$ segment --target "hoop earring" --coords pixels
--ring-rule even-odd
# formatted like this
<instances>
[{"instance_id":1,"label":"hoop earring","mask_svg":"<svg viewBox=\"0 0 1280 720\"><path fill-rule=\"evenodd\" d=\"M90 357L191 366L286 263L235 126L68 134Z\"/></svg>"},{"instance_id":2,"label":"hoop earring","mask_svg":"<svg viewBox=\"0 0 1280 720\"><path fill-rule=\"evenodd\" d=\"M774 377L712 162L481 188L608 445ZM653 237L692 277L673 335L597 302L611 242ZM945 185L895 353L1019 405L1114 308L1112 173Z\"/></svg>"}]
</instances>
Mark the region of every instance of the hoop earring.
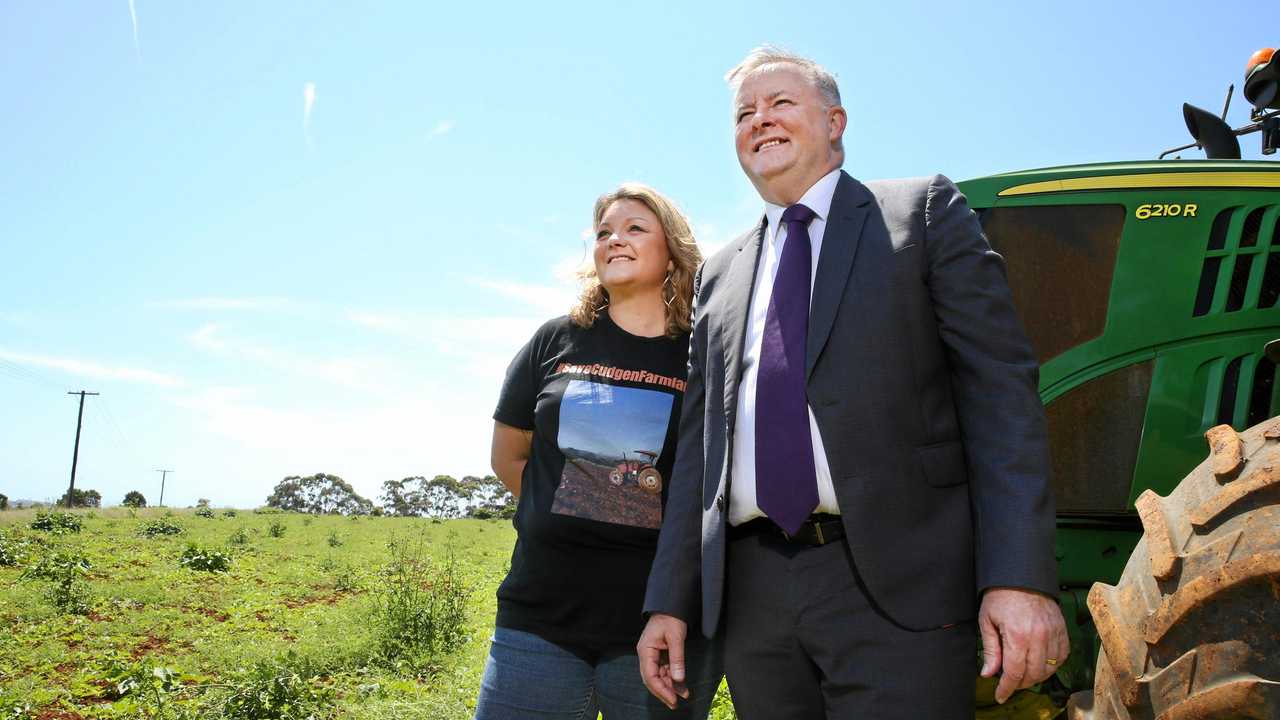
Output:
<instances>
[{"instance_id":1,"label":"hoop earring","mask_svg":"<svg viewBox=\"0 0 1280 720\"><path fill-rule=\"evenodd\" d=\"M671 272L669 271L666 276L663 287L664 287L664 295L666 295L665 303L668 308L671 308L675 298L675 290L673 285ZM670 289L669 295L665 290Z\"/></svg>"}]
</instances>

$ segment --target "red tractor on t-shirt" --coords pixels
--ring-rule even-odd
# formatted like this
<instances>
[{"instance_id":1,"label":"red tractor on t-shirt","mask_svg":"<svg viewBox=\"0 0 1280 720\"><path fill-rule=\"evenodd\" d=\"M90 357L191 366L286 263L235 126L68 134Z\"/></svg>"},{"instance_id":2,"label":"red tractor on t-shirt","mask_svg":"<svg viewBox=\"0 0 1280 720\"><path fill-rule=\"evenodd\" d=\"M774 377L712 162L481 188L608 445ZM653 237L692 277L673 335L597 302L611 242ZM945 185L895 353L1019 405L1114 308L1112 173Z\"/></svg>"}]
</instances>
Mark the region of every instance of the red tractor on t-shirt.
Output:
<instances>
[{"instance_id":1,"label":"red tractor on t-shirt","mask_svg":"<svg viewBox=\"0 0 1280 720\"><path fill-rule=\"evenodd\" d=\"M625 483L633 483L645 491L652 493L659 493L662 488L662 479L661 475L654 465L658 456L655 452L644 450L635 450L646 459L628 459L624 453L623 461L610 471L609 480L614 486L621 486Z\"/></svg>"}]
</instances>

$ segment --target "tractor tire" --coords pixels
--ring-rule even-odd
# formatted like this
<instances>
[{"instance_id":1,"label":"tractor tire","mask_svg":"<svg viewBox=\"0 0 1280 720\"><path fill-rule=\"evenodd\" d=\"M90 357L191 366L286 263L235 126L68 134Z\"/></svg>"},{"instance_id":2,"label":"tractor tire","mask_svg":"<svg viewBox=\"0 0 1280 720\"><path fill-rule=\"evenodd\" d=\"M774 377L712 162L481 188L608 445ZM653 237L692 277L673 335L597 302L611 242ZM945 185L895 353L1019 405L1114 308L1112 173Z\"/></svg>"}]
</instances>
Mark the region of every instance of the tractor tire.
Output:
<instances>
[{"instance_id":1,"label":"tractor tire","mask_svg":"<svg viewBox=\"0 0 1280 720\"><path fill-rule=\"evenodd\" d=\"M662 488L662 479L660 474L654 467L646 467L639 472L637 479L637 484L644 490L650 493L655 494L660 493Z\"/></svg>"},{"instance_id":2,"label":"tractor tire","mask_svg":"<svg viewBox=\"0 0 1280 720\"><path fill-rule=\"evenodd\" d=\"M1072 695L1066 713L1067 720L1274 720L1280 717L1280 416L1239 434L1225 424L1206 432L1211 454L1165 498L1147 489L1135 503L1145 531L1116 586L1096 583L1089 593L1088 604L1101 640L1094 689Z\"/></svg>"},{"instance_id":3,"label":"tractor tire","mask_svg":"<svg viewBox=\"0 0 1280 720\"><path fill-rule=\"evenodd\" d=\"M615 486L620 486L623 484L624 476L622 472L616 468L610 471L608 478L611 484Z\"/></svg>"}]
</instances>

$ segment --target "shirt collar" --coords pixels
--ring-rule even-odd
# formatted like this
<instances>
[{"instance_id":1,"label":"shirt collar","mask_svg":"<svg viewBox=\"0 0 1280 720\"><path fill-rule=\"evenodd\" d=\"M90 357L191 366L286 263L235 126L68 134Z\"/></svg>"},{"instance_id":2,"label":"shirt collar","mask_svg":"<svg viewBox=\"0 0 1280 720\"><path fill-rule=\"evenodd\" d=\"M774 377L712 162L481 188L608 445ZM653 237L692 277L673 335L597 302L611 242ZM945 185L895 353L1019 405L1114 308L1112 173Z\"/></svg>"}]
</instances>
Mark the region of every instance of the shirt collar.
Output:
<instances>
[{"instance_id":1,"label":"shirt collar","mask_svg":"<svg viewBox=\"0 0 1280 720\"><path fill-rule=\"evenodd\" d=\"M804 194L798 202L805 205L814 211L817 219L824 222L829 213L836 186L842 169L836 168L815 182ZM777 233L785 207L766 202L767 233L771 242L776 240Z\"/></svg>"}]
</instances>

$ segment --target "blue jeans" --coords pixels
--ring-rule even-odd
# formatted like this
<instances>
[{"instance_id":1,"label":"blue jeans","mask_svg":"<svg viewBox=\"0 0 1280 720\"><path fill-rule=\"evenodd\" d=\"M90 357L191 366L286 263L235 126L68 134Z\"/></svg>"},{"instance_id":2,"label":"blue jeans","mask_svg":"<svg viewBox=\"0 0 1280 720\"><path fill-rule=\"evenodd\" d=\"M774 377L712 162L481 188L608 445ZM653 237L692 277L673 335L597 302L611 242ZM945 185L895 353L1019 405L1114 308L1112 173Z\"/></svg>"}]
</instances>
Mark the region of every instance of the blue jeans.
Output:
<instances>
[{"instance_id":1,"label":"blue jeans","mask_svg":"<svg viewBox=\"0 0 1280 720\"><path fill-rule=\"evenodd\" d=\"M713 644L696 635L688 641L686 664L690 701L681 700L676 710L670 710L648 692L642 681L635 648L619 648L618 652L601 654L594 663L532 633L499 627L495 631L481 684L474 720L522 720L526 718L545 720L596 720L598 711L608 720L702 720L706 718L722 676L722 661L718 643Z\"/></svg>"}]
</instances>

